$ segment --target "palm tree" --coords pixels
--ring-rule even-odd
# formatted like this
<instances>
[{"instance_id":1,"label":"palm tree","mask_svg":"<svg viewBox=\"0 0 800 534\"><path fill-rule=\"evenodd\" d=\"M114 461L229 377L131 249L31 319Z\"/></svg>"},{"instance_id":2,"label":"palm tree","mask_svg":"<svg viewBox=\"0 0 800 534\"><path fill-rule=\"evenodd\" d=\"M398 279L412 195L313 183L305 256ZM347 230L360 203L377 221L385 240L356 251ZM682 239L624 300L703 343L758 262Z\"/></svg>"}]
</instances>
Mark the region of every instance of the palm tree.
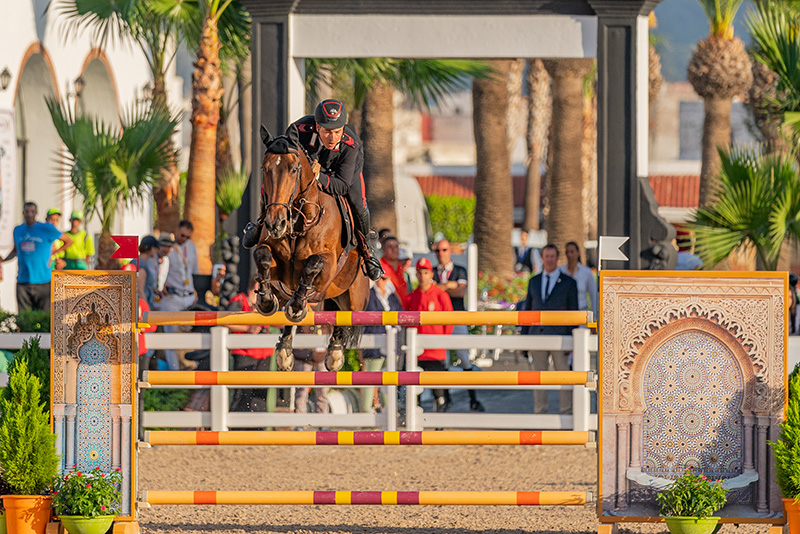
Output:
<instances>
[{"instance_id":1,"label":"palm tree","mask_svg":"<svg viewBox=\"0 0 800 534\"><path fill-rule=\"evenodd\" d=\"M361 123L360 134L365 147L364 174L373 227L397 229L394 186L393 149L394 115L394 92L399 91L416 106L430 106L441 100L445 95L466 86L466 80L471 76L485 76L488 67L483 62L468 60L406 59L382 58L361 58L357 59L307 59L306 84L311 101L316 104L318 87L322 78L336 85L345 82L349 87L339 87L338 91L344 95L352 95L352 100L344 97L343 101L356 113L351 113L351 124Z\"/></svg>"},{"instance_id":2,"label":"palm tree","mask_svg":"<svg viewBox=\"0 0 800 534\"><path fill-rule=\"evenodd\" d=\"M585 239L586 228L583 206L584 184L580 155L582 151L584 132L583 100L584 90L584 78L594 66L594 59L583 58L571 59L549 59L544 61L544 65L553 80L553 100L552 121L549 150L552 154L552 164L549 168L548 177L548 190L549 209L546 222L548 240L562 250L567 242L572 241L582 243Z\"/></svg>"},{"instance_id":3,"label":"palm tree","mask_svg":"<svg viewBox=\"0 0 800 534\"><path fill-rule=\"evenodd\" d=\"M65 15L65 31L76 35L85 30L92 30L92 40L101 48L105 46L107 41L118 35L129 35L140 47L148 63L153 80L152 105L167 108L166 73L175 56L174 40L177 32L175 21L155 13L147 2L130 1L99 3L93 0L67 0L59 4L59 11ZM164 232L175 232L180 218L179 188L180 174L175 157L162 171L160 179L156 182L153 193L157 211L156 227ZM171 139L166 142L172 144Z\"/></svg>"},{"instance_id":4,"label":"palm tree","mask_svg":"<svg viewBox=\"0 0 800 534\"><path fill-rule=\"evenodd\" d=\"M691 227L696 236L696 251L704 261L704 265L710 268L727 259L731 254L753 249L761 267L767 270L776 270L784 243L795 246L800 242L800 177L791 156L779 153L762 155L759 148L733 148L727 151L719 149L720 165L711 200L707 205L699 208Z\"/></svg>"},{"instance_id":5,"label":"palm tree","mask_svg":"<svg viewBox=\"0 0 800 534\"><path fill-rule=\"evenodd\" d=\"M551 121L552 103L550 89L551 79L541 59L530 59L528 63L528 72L526 81L528 96L528 118L526 138L527 148L527 165L523 229L538 230L540 226L539 219L539 214L541 202L541 167L547 144L547 139Z\"/></svg>"},{"instance_id":6,"label":"palm tree","mask_svg":"<svg viewBox=\"0 0 800 534\"><path fill-rule=\"evenodd\" d=\"M714 181L719 163L718 149L727 147L731 140L731 127L730 119L732 98L747 90L752 82L751 64L743 42L734 36L733 20L743 0L698 0L710 21L710 33L706 38L698 42L690 60L688 68L688 78L697 94L704 99L705 113L702 143L702 159L699 204L704 207L711 199L711 193L715 190Z\"/></svg>"},{"instance_id":7,"label":"palm tree","mask_svg":"<svg viewBox=\"0 0 800 534\"><path fill-rule=\"evenodd\" d=\"M71 180L76 191L83 195L86 216L97 213L101 222L101 232L98 250L98 264L101 269L112 268L110 257L115 247L111 235L117 212L120 207L141 206L149 197L150 187L161 174L162 169L175 158L175 153L168 142L178 123L177 118L171 117L165 108L139 105L130 110L120 119L121 127L107 125L100 120L87 115L75 117L67 105L54 98L48 98L47 105L54 125L67 151L58 157L64 168L69 169Z\"/></svg>"},{"instance_id":8,"label":"palm tree","mask_svg":"<svg viewBox=\"0 0 800 534\"><path fill-rule=\"evenodd\" d=\"M177 22L190 46L197 43L197 55L192 80L193 95L190 121L192 126L184 218L192 222L194 229L192 238L197 246L200 272L207 274L211 272L211 249L215 239L215 217L209 217L215 207L216 167L216 135L223 92L221 62L227 53L232 57L246 57L249 46L250 18L246 10L235 0L199 0L193 3L180 0L148 0L155 12Z\"/></svg>"},{"instance_id":9,"label":"palm tree","mask_svg":"<svg viewBox=\"0 0 800 534\"><path fill-rule=\"evenodd\" d=\"M501 276L512 276L514 272L513 250L509 242L513 227L513 190L511 172L511 161L507 139L508 76L513 60L491 60L493 75L487 78L476 78L473 82L473 125L477 154L475 189L476 202L474 224L474 239L478 247L478 270Z\"/></svg>"},{"instance_id":10,"label":"palm tree","mask_svg":"<svg viewBox=\"0 0 800 534\"><path fill-rule=\"evenodd\" d=\"M766 86L759 110L766 118L766 126L773 131L779 130L783 123L793 127L795 138L800 134L799 122L800 116L800 43L797 38L800 27L800 8L788 1L758 2L755 10L750 12L748 19L748 30L752 37L754 48L754 57L766 72L763 77L759 75L759 88Z\"/></svg>"},{"instance_id":11,"label":"palm tree","mask_svg":"<svg viewBox=\"0 0 800 534\"><path fill-rule=\"evenodd\" d=\"M597 135L597 110L596 87L596 64L593 64L591 70L583 77L582 106L582 137L581 160L581 172L583 180L583 186L582 205L585 227L582 240L597 240L597 234Z\"/></svg>"}]
</instances>

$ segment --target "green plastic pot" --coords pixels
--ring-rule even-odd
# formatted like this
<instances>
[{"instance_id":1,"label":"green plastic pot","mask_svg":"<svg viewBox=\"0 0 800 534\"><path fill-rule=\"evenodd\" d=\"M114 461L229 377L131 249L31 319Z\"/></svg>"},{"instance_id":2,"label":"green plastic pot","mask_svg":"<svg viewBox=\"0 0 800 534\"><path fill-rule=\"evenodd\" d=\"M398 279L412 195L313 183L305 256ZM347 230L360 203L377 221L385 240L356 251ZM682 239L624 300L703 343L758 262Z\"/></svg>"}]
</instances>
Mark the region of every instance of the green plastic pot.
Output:
<instances>
[{"instance_id":1,"label":"green plastic pot","mask_svg":"<svg viewBox=\"0 0 800 534\"><path fill-rule=\"evenodd\" d=\"M0 512L0 534L7 534L7 527L5 515L5 512ZM0 355L1 358L3 356L1 355Z\"/></svg>"},{"instance_id":2,"label":"green plastic pot","mask_svg":"<svg viewBox=\"0 0 800 534\"><path fill-rule=\"evenodd\" d=\"M91 518L83 516L60 516L59 518L62 524L69 534L105 534L111 526L116 516L112 515L100 516Z\"/></svg>"},{"instance_id":3,"label":"green plastic pot","mask_svg":"<svg viewBox=\"0 0 800 534\"><path fill-rule=\"evenodd\" d=\"M707 518L673 516L664 518L669 530L673 534L711 534L715 531L720 517L705 517Z\"/></svg>"}]
</instances>

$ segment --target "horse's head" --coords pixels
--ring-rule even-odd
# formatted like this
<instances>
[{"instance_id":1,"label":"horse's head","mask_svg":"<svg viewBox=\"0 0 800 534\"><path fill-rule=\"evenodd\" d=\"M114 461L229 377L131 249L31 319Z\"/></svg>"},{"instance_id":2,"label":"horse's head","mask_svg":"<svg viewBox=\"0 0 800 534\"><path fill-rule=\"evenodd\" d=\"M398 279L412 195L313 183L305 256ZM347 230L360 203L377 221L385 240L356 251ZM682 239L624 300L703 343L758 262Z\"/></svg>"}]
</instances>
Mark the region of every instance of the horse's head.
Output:
<instances>
[{"instance_id":1,"label":"horse's head","mask_svg":"<svg viewBox=\"0 0 800 534\"><path fill-rule=\"evenodd\" d=\"M264 208L264 226L271 238L278 239L284 237L289 230L292 223L292 206L297 199L299 193L307 187L309 181L313 178L310 164L303 150L296 145L292 140L284 136L273 138L262 124L261 129L262 140L266 148L262 164Z\"/></svg>"}]
</instances>

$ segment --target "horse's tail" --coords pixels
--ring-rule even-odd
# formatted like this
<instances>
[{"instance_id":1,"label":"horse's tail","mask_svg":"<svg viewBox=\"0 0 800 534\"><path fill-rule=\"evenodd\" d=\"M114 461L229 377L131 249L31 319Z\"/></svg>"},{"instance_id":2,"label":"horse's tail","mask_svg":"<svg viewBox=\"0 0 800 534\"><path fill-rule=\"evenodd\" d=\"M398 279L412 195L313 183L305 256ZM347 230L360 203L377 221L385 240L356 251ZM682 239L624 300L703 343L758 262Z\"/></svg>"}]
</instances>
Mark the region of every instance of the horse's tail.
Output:
<instances>
[{"instance_id":1,"label":"horse's tail","mask_svg":"<svg viewBox=\"0 0 800 534\"><path fill-rule=\"evenodd\" d=\"M344 348L350 348L357 347L360 343L364 328L363 326L342 326L342 335L343 333L342 341Z\"/></svg>"}]
</instances>

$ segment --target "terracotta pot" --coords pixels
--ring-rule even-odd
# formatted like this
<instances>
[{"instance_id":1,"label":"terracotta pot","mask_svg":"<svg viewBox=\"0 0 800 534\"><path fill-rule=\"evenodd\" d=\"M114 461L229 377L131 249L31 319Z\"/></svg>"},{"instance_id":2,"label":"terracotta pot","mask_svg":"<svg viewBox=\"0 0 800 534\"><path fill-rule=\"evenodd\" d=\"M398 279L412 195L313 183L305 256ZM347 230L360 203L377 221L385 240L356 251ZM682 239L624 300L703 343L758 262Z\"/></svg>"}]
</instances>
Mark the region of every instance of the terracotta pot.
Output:
<instances>
[{"instance_id":1,"label":"terracotta pot","mask_svg":"<svg viewBox=\"0 0 800 534\"><path fill-rule=\"evenodd\" d=\"M46 529L50 516L51 497L38 495L6 495L2 497L5 510L6 521L8 531L17 534L45 534Z\"/></svg>"},{"instance_id":2,"label":"terracotta pot","mask_svg":"<svg viewBox=\"0 0 800 534\"><path fill-rule=\"evenodd\" d=\"M794 499L783 499L786 518L788 522L790 534L800 534L800 500Z\"/></svg>"},{"instance_id":3,"label":"terracotta pot","mask_svg":"<svg viewBox=\"0 0 800 534\"><path fill-rule=\"evenodd\" d=\"M676 516L672 517L665 517L665 521L669 529L672 534L711 534L714 532L720 517L714 517L699 518L695 517L681 517Z\"/></svg>"},{"instance_id":4,"label":"terracotta pot","mask_svg":"<svg viewBox=\"0 0 800 534\"><path fill-rule=\"evenodd\" d=\"M116 516L111 515L101 516L92 518L81 516L60 516L59 518L62 524L69 534L105 534L108 530Z\"/></svg>"}]
</instances>

